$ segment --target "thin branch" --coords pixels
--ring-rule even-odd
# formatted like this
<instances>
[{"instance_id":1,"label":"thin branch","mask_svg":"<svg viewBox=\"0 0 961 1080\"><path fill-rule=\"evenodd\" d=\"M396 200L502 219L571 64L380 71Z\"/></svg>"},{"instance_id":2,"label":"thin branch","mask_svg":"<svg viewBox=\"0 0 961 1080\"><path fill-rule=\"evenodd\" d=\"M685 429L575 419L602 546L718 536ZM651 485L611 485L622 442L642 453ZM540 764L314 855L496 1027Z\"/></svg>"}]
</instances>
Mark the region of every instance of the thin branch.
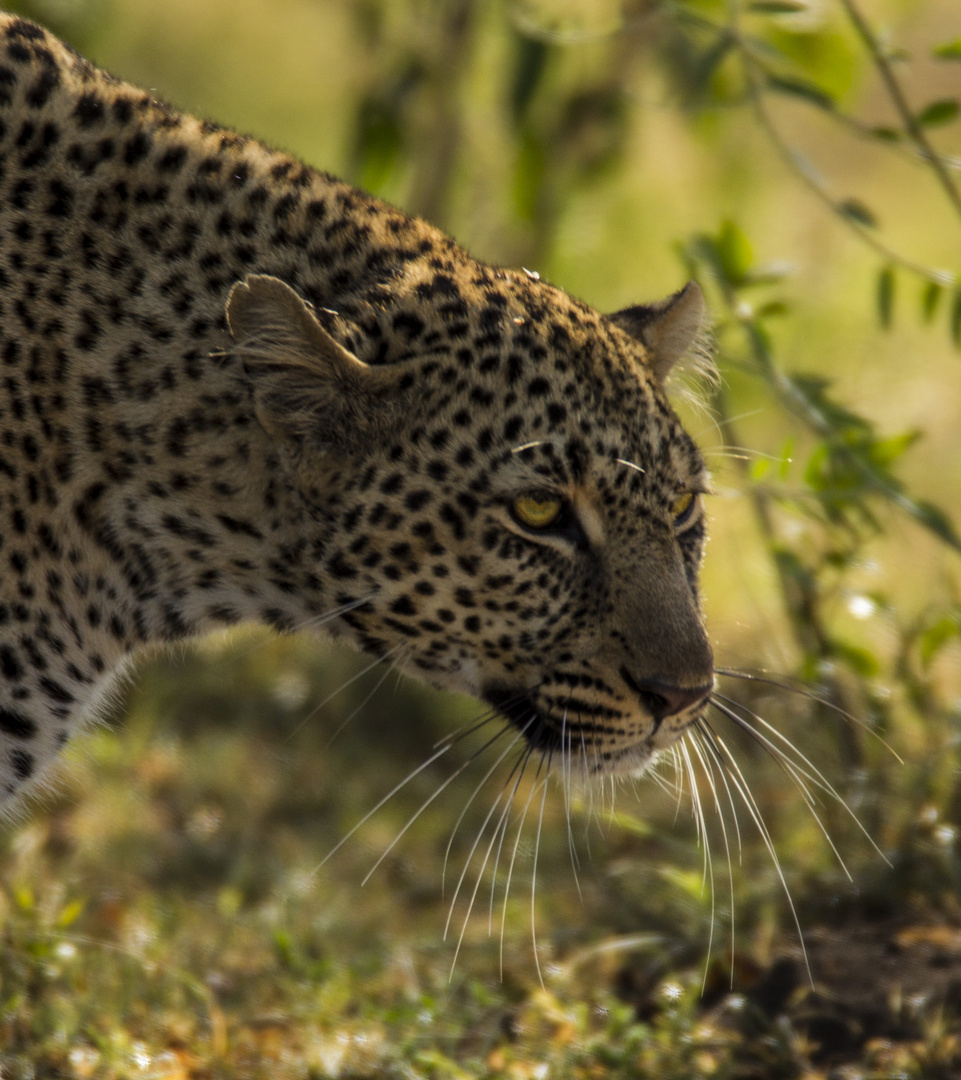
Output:
<instances>
[{"instance_id":1,"label":"thin branch","mask_svg":"<svg viewBox=\"0 0 961 1080\"><path fill-rule=\"evenodd\" d=\"M864 242L886 260L914 273L918 276L941 286L951 287L958 283L957 276L949 272L928 267L904 255L881 240L871 228L839 211L839 201L799 158L797 151L786 142L772 119L764 101L764 93L758 81L755 60L748 50L742 48L741 53L748 89L749 98L761 127L782 159L803 184L834 214Z\"/></svg>"},{"instance_id":2,"label":"thin branch","mask_svg":"<svg viewBox=\"0 0 961 1080\"><path fill-rule=\"evenodd\" d=\"M889 57L882 48L872 29L862 15L854 0L839 0L840 5L847 13L879 72L907 133L919 149L923 158L930 164L953 207L961 218L961 193L941 158L928 139L926 134L911 109L896 77Z\"/></svg>"}]
</instances>

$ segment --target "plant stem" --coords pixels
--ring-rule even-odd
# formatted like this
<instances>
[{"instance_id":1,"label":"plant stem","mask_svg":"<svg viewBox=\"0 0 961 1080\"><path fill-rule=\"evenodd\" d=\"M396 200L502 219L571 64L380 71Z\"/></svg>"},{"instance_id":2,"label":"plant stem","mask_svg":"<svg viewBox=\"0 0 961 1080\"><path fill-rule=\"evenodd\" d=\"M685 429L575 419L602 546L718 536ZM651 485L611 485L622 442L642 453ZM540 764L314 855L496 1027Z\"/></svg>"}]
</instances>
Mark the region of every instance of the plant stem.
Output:
<instances>
[{"instance_id":1,"label":"plant stem","mask_svg":"<svg viewBox=\"0 0 961 1080\"><path fill-rule=\"evenodd\" d=\"M879 72L907 133L919 149L923 159L928 162L957 213L961 218L961 193L941 158L928 139L911 108L895 75L889 58L881 46L871 27L864 18L854 0L839 0L840 5L847 13Z\"/></svg>"}]
</instances>

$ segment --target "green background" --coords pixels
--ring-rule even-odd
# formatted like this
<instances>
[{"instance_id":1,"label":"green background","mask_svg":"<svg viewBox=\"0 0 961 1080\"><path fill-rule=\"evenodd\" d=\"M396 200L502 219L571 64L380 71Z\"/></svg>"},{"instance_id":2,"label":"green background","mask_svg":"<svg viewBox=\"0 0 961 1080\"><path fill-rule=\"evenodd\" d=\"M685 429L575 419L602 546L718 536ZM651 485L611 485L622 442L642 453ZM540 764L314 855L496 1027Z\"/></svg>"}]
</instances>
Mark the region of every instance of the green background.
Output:
<instances>
[{"instance_id":1,"label":"green background","mask_svg":"<svg viewBox=\"0 0 961 1080\"><path fill-rule=\"evenodd\" d=\"M715 776L721 813L702 782L703 822L669 765L654 777L566 801L560 783L533 794L525 824L512 824L494 883L481 865L492 831L487 815L509 769L465 740L415 776L327 859L337 842L480 707L419 688L310 637L279 639L253 628L140 662L112 712L115 722L80 739L58 784L0 839L0 1064L4 1077L676 1077L955 1076L961 1068L961 914L958 909L959 711L958 495L961 490L961 304L954 284L931 290L929 267L957 275L961 217L912 143L843 4L521 0L59 0L11 5L58 32L96 63L184 109L262 138L440 224L481 259L529 267L605 311L668 294L697 272L714 310L723 390L677 404L715 471L711 534L702 585L718 665L771 677L775 684L726 680L721 689L790 738L856 815L812 781L816 810L850 877L787 771L724 718L714 717L761 809L777 863L734 787ZM860 0L921 125L958 184L961 128L949 104L961 94L961 9L955 0Z\"/></svg>"}]
</instances>

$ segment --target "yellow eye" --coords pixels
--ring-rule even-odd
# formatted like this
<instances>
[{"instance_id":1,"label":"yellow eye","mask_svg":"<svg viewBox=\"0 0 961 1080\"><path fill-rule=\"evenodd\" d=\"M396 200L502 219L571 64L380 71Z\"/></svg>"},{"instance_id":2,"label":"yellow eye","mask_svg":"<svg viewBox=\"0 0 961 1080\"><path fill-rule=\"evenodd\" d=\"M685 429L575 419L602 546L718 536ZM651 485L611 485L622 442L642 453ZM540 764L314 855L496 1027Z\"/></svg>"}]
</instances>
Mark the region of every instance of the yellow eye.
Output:
<instances>
[{"instance_id":1,"label":"yellow eye","mask_svg":"<svg viewBox=\"0 0 961 1080\"><path fill-rule=\"evenodd\" d=\"M693 492L686 491L679 494L675 499L671 507L671 511L674 519L675 526L680 526L689 518L693 510L695 502L695 496Z\"/></svg>"},{"instance_id":2,"label":"yellow eye","mask_svg":"<svg viewBox=\"0 0 961 1080\"><path fill-rule=\"evenodd\" d=\"M529 494L519 496L514 499L512 506L513 513L518 522L526 527L534 529L543 529L555 523L560 516L563 508L563 502L560 498L546 494L542 495L533 495Z\"/></svg>"}]
</instances>

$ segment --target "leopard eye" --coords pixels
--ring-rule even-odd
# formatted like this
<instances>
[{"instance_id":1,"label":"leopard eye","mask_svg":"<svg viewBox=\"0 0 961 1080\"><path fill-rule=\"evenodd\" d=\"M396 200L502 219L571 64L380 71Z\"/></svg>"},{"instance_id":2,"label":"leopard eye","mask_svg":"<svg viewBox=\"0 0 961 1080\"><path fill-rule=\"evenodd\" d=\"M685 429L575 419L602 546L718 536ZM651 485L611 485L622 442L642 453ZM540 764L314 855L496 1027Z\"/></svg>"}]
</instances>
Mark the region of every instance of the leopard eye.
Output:
<instances>
[{"instance_id":1,"label":"leopard eye","mask_svg":"<svg viewBox=\"0 0 961 1080\"><path fill-rule=\"evenodd\" d=\"M682 526L692 515L696 502L694 493L690 491L684 491L677 495L671 507L675 528Z\"/></svg>"},{"instance_id":2,"label":"leopard eye","mask_svg":"<svg viewBox=\"0 0 961 1080\"><path fill-rule=\"evenodd\" d=\"M515 518L521 525L533 529L544 529L556 523L561 516L564 504L561 498L548 494L523 494L514 499L512 505L512 511Z\"/></svg>"}]
</instances>

